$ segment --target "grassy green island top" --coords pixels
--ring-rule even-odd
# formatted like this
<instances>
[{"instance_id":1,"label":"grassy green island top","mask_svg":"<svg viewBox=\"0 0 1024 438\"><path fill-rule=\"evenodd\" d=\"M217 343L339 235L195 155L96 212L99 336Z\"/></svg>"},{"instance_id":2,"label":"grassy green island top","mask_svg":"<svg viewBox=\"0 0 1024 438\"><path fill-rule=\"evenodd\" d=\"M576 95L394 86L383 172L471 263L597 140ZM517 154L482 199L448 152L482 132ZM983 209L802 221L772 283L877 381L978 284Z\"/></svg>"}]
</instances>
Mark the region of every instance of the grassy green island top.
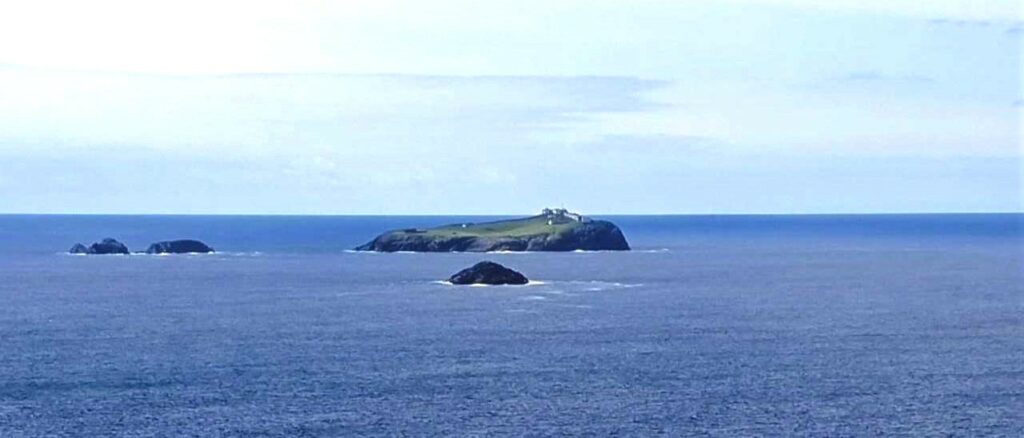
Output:
<instances>
[{"instance_id":1,"label":"grassy green island top","mask_svg":"<svg viewBox=\"0 0 1024 438\"><path fill-rule=\"evenodd\" d=\"M428 236L462 236L485 237L521 237L545 234L557 234L571 230L586 223L564 217L556 218L549 218L543 215L539 215L525 218L504 220L480 223L467 223L446 225L427 229L413 229L397 230L400 232L422 234Z\"/></svg>"},{"instance_id":2,"label":"grassy green island top","mask_svg":"<svg viewBox=\"0 0 1024 438\"><path fill-rule=\"evenodd\" d=\"M523 218L477 223L459 223L430 228L411 228L387 231L356 250L388 252L402 251L429 252L532 251L613 250L628 250L629 246L618 227L610 222L592 219L561 209L544 209L541 214Z\"/></svg>"}]
</instances>

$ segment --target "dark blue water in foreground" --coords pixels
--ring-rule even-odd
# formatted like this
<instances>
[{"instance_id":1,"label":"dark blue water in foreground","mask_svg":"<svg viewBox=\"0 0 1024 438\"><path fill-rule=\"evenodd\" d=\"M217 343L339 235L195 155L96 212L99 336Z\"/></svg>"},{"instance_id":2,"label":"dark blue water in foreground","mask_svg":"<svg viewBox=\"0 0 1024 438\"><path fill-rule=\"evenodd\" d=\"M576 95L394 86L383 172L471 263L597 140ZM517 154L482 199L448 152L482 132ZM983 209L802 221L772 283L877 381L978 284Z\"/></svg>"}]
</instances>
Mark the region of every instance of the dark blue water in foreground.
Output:
<instances>
[{"instance_id":1,"label":"dark blue water in foreground","mask_svg":"<svg viewBox=\"0 0 1024 438\"><path fill-rule=\"evenodd\" d=\"M344 252L384 229L465 221L454 217L240 217L0 216L0 436L183 436L516 435L902 435L1020 436L1024 427L1024 215L907 216L613 217L637 250L629 253L441 254L365 254ZM89 243L109 235L140 251L156 240L190 237L205 240L221 253L201 256L60 256L74 242ZM544 283L520 287L454 287L434 282L484 258L504 263Z\"/></svg>"}]
</instances>

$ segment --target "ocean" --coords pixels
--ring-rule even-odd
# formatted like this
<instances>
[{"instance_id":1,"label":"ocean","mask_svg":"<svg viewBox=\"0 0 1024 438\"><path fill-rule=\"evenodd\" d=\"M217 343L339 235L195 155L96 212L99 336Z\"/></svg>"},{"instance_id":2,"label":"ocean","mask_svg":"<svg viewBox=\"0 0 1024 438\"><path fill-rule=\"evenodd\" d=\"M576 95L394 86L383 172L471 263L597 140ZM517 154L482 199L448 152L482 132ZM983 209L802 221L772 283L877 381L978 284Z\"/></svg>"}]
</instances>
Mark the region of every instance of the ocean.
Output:
<instances>
[{"instance_id":1,"label":"ocean","mask_svg":"<svg viewBox=\"0 0 1024 438\"><path fill-rule=\"evenodd\" d=\"M387 229L486 220L480 217L84 216L0 215L0 437L81 436L549 436L864 436L893 435L1022 436L1024 419L1024 214L970 215L728 216L611 216L636 250L629 252L487 254L377 254L346 251ZM137 251L158 240L196 237L219 250L213 255L70 256L63 253L76 242L88 244L112 236ZM493 260L521 271L535 282L526 286L458 287L438 282L480 260Z\"/></svg>"}]
</instances>

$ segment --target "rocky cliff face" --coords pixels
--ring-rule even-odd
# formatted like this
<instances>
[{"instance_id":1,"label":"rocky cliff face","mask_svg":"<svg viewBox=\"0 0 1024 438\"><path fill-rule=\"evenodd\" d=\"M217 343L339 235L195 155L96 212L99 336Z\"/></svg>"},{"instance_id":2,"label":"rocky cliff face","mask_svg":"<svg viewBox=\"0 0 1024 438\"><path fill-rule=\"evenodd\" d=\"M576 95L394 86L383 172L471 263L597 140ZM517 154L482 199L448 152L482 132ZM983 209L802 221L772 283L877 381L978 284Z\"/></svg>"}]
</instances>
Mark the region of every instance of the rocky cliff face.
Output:
<instances>
[{"instance_id":1,"label":"rocky cliff face","mask_svg":"<svg viewBox=\"0 0 1024 438\"><path fill-rule=\"evenodd\" d=\"M630 250L629 246L621 230L611 222L595 220L552 223L540 216L513 221L468 225L452 225L425 230L413 229L390 231L355 249L362 251L395 252L399 251L422 252L476 252L499 251L555 251L596 250Z\"/></svg>"}]
</instances>

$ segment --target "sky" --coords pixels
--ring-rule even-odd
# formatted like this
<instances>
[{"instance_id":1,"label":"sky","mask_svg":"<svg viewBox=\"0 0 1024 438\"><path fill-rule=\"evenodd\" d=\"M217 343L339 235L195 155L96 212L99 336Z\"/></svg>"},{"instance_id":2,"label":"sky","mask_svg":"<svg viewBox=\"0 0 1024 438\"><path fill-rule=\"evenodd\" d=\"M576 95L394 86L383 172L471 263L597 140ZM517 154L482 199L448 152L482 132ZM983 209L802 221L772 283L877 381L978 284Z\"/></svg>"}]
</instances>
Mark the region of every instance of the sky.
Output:
<instances>
[{"instance_id":1,"label":"sky","mask_svg":"<svg viewBox=\"0 0 1024 438\"><path fill-rule=\"evenodd\" d=\"M513 2L447 1L90 1L42 1L8 3L0 9L0 213L163 214L519 214L557 205L588 214L776 214L1024 211L1023 3L1017 0L749 0L687 1L525 0Z\"/></svg>"}]
</instances>

